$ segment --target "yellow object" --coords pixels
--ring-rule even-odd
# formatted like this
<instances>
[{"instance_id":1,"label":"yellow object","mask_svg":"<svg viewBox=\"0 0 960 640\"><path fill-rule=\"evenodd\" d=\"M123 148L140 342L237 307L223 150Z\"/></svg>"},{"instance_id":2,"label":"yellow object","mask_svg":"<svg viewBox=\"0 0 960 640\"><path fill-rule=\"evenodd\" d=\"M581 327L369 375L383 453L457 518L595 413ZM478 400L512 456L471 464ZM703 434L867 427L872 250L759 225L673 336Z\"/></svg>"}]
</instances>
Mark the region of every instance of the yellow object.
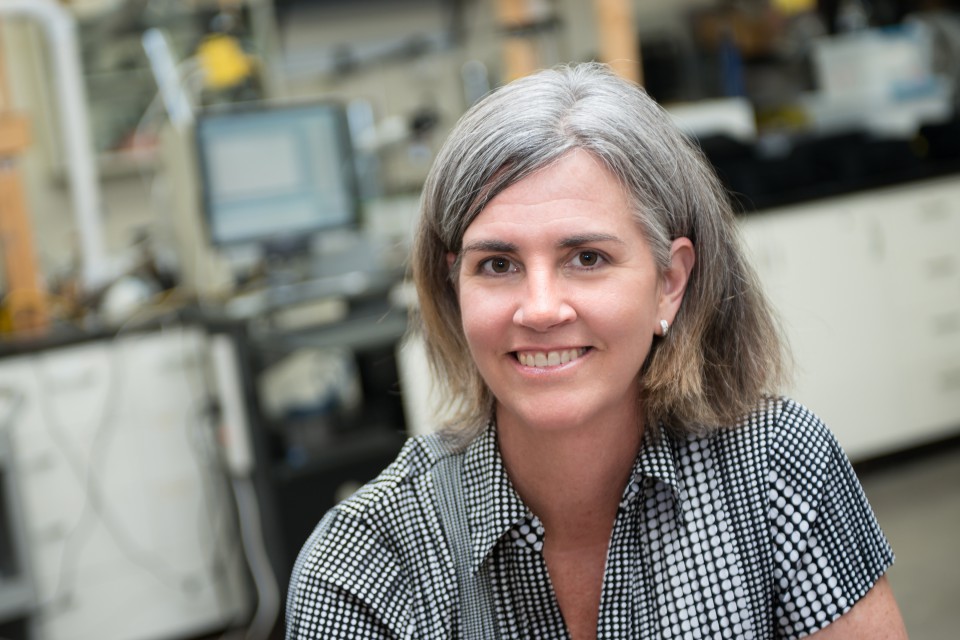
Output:
<instances>
[{"instance_id":1,"label":"yellow object","mask_svg":"<svg viewBox=\"0 0 960 640\"><path fill-rule=\"evenodd\" d=\"M0 334L39 334L44 332L49 324L49 306L46 292L39 289L15 289L7 294L0 304Z\"/></svg>"},{"instance_id":2,"label":"yellow object","mask_svg":"<svg viewBox=\"0 0 960 640\"><path fill-rule=\"evenodd\" d=\"M251 75L253 68L253 64L250 57L242 49L239 42L233 37L223 34L216 34L206 37L199 46L197 53L201 66L204 72L205 84L211 89L223 89L235 86Z\"/></svg>"},{"instance_id":3,"label":"yellow object","mask_svg":"<svg viewBox=\"0 0 960 640\"><path fill-rule=\"evenodd\" d=\"M774 0L773 4L780 12L786 15L791 15L815 10L817 5L816 0Z\"/></svg>"}]
</instances>

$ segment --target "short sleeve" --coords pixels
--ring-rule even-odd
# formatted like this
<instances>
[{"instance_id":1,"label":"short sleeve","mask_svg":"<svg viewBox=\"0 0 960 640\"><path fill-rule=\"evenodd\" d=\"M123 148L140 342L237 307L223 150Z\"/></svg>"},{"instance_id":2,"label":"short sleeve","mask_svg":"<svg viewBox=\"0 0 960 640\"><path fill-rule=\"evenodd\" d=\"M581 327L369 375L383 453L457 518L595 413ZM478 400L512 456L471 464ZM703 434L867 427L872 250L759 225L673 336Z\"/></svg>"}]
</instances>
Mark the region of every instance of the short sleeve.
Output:
<instances>
[{"instance_id":1,"label":"short sleeve","mask_svg":"<svg viewBox=\"0 0 960 640\"><path fill-rule=\"evenodd\" d=\"M879 526L850 463L833 435L819 419L802 406L789 402L784 406L771 446L771 468L769 476L769 516L772 538L776 600L774 607L778 637L798 638L821 629L847 611L868 592L893 563L893 553Z\"/></svg>"},{"instance_id":2,"label":"short sleeve","mask_svg":"<svg viewBox=\"0 0 960 640\"><path fill-rule=\"evenodd\" d=\"M405 613L409 611L408 590L391 552L362 522L334 509L324 517L300 552L292 574L287 598L286 621L286 640L340 639L345 640L383 640L405 637L406 633L397 631L406 627Z\"/></svg>"}]
</instances>

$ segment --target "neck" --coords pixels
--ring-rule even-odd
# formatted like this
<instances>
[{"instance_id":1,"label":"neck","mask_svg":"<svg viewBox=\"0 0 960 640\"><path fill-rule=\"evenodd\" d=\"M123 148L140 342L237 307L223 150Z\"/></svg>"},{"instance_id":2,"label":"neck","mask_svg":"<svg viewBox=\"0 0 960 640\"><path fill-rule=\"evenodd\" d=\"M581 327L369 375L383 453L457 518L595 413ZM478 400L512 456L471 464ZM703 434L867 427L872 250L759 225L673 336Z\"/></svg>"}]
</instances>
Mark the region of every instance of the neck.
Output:
<instances>
[{"instance_id":1,"label":"neck","mask_svg":"<svg viewBox=\"0 0 960 640\"><path fill-rule=\"evenodd\" d=\"M640 447L643 430L636 412L632 411L618 419L601 425L591 424L552 431L529 428L498 413L498 437L501 454L508 474L519 495L540 519L553 541L567 540L572 544L579 544L589 537L599 537L605 542L613 523L623 490L627 483Z\"/></svg>"}]
</instances>

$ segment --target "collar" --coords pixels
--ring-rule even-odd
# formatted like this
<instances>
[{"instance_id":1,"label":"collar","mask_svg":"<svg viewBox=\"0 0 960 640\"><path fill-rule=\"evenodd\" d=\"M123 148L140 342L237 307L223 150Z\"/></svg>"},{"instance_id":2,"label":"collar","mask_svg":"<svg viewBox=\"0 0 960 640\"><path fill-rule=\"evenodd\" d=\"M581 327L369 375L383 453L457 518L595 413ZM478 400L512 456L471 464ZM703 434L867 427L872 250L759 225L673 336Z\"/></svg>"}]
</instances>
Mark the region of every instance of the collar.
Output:
<instances>
[{"instance_id":1,"label":"collar","mask_svg":"<svg viewBox=\"0 0 960 640\"><path fill-rule=\"evenodd\" d=\"M475 572L500 539L513 528L532 516L514 489L507 475L498 447L495 428L489 423L487 428L470 444L465 453L463 472L464 491L473 549L472 568Z\"/></svg>"},{"instance_id":2,"label":"collar","mask_svg":"<svg viewBox=\"0 0 960 640\"><path fill-rule=\"evenodd\" d=\"M676 504L678 517L683 518L683 508L687 500L687 496L678 466L678 455L676 442L667 433L665 427L662 423L656 433L645 429L640 453L634 465L631 481L624 492L620 507L628 512L634 509L644 482L653 483L659 482L666 486L672 493Z\"/></svg>"},{"instance_id":3,"label":"collar","mask_svg":"<svg viewBox=\"0 0 960 640\"><path fill-rule=\"evenodd\" d=\"M517 527L529 522L534 516L515 491L507 475L498 446L495 427L489 423L486 429L466 448L463 468L464 496L470 528L473 572L479 568L501 538ZM682 519L686 494L678 469L676 445L661 427L657 436L647 430L644 435L641 450L634 464L631 480L622 494L621 509L628 512L636 508L643 484L660 482L670 490L676 502L678 517Z\"/></svg>"}]
</instances>

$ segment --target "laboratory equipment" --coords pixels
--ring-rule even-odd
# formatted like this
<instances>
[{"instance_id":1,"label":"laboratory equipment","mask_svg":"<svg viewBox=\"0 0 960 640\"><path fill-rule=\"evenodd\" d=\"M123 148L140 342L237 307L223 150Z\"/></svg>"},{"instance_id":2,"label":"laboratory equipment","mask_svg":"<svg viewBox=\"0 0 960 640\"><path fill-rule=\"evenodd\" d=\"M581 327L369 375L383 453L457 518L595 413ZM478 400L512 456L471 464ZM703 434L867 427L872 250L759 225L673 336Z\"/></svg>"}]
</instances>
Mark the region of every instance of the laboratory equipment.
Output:
<instances>
[{"instance_id":1,"label":"laboratory equipment","mask_svg":"<svg viewBox=\"0 0 960 640\"><path fill-rule=\"evenodd\" d=\"M359 206L352 152L344 106L336 102L317 101L311 103L291 104L257 103L251 106L208 109L198 115L195 132L203 202L202 206L210 244L220 247L248 244L269 248L309 248L310 235L327 230L357 227Z\"/></svg>"}]
</instances>

